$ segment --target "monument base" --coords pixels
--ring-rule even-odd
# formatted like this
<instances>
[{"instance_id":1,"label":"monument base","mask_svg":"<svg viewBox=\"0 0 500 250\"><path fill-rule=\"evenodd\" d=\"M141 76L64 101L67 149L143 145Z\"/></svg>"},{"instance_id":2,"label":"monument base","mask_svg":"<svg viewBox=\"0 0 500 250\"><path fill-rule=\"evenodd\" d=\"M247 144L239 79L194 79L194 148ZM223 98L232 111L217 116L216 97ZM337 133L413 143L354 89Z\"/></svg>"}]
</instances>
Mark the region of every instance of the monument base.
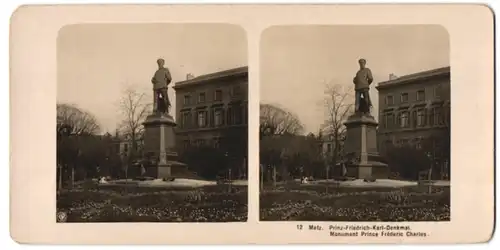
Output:
<instances>
[{"instance_id":1,"label":"monument base","mask_svg":"<svg viewBox=\"0 0 500 250\"><path fill-rule=\"evenodd\" d=\"M145 172L141 175L144 176L151 177L157 179L161 179L178 178L185 177L185 175L186 165L182 163L178 162L167 161L167 165L165 165L153 164L144 166L145 168Z\"/></svg>"},{"instance_id":2,"label":"monument base","mask_svg":"<svg viewBox=\"0 0 500 250\"><path fill-rule=\"evenodd\" d=\"M144 159L147 164L143 164L144 169L142 175L143 176L151 177L157 179L165 179L182 177L184 172L187 170L187 165L178 161L178 155L175 150L175 133L174 129L176 124L172 116L165 114L153 114L148 116L143 124L145 128L144 137Z\"/></svg>"},{"instance_id":3,"label":"monument base","mask_svg":"<svg viewBox=\"0 0 500 250\"><path fill-rule=\"evenodd\" d=\"M346 176L351 177L357 179L367 179L371 178L380 179L387 179L389 175L389 170L387 164L382 163L378 162L367 162L369 163L361 164L353 164L346 166L347 172Z\"/></svg>"},{"instance_id":4,"label":"monument base","mask_svg":"<svg viewBox=\"0 0 500 250\"><path fill-rule=\"evenodd\" d=\"M384 178L388 178L389 174L388 165L382 162L377 149L377 131L376 129L378 125L373 116L361 112L357 112L349 117L345 123L344 123L347 129L344 149L346 153L347 162L346 167L346 176L361 179L374 178L379 179Z\"/></svg>"}]
</instances>

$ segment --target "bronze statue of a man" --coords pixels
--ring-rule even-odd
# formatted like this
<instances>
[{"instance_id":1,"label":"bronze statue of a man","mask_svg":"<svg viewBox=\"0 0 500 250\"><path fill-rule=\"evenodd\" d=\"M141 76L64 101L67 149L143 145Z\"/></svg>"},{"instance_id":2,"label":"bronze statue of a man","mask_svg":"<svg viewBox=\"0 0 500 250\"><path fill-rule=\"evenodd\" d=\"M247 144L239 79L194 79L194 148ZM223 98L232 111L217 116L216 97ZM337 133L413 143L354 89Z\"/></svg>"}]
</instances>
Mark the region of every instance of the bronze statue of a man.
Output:
<instances>
[{"instance_id":1,"label":"bronze statue of a man","mask_svg":"<svg viewBox=\"0 0 500 250\"><path fill-rule=\"evenodd\" d=\"M358 63L359 63L360 68L356 74L353 80L355 87L355 112L362 112L369 113L372 106L372 104L369 93L370 86L373 81L373 77L370 69L366 67L366 59L359 59ZM364 101L364 106L361 101Z\"/></svg>"},{"instance_id":2,"label":"bronze statue of a man","mask_svg":"<svg viewBox=\"0 0 500 250\"><path fill-rule=\"evenodd\" d=\"M157 60L158 68L151 80L153 86L155 98L155 111L162 113L168 113L171 105L169 100L167 91L168 87L172 80L171 75L168 68L164 67L165 60L161 58Z\"/></svg>"}]
</instances>

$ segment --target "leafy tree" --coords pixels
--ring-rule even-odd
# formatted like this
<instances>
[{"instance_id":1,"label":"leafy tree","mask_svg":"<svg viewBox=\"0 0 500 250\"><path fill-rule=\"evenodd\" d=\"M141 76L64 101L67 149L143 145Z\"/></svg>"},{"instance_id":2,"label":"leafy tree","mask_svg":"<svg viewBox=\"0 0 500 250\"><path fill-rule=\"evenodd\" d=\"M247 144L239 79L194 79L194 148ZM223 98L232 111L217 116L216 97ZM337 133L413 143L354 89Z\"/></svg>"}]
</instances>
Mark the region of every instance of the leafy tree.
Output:
<instances>
[{"instance_id":1,"label":"leafy tree","mask_svg":"<svg viewBox=\"0 0 500 250\"><path fill-rule=\"evenodd\" d=\"M223 150L208 146L204 146L198 147L193 146L188 148L184 150L182 155L180 156L180 160L188 165L190 171L194 171L199 176L206 179L214 179L223 172L228 169L229 165L228 161L227 156L224 150Z\"/></svg>"},{"instance_id":2,"label":"leafy tree","mask_svg":"<svg viewBox=\"0 0 500 250\"><path fill-rule=\"evenodd\" d=\"M388 152L386 158L387 162L392 173L397 173L401 178L406 179L417 180L419 172L427 170L431 163L429 158L424 150L418 149L409 145L405 145L401 147L392 146L386 151Z\"/></svg>"}]
</instances>

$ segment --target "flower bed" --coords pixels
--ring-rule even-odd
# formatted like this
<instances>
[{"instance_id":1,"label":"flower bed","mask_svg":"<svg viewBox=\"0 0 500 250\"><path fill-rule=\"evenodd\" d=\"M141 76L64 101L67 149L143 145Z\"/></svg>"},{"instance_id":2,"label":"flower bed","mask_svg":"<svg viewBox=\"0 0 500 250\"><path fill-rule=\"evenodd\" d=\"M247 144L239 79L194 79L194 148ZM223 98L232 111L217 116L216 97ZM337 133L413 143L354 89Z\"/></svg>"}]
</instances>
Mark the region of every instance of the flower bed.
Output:
<instances>
[{"instance_id":1,"label":"flower bed","mask_svg":"<svg viewBox=\"0 0 500 250\"><path fill-rule=\"evenodd\" d=\"M216 222L247 221L247 188L243 186L236 186L218 185L199 188L180 188L174 189L130 186L126 187L103 187L87 189L79 189L63 192L57 197L57 211L67 213L67 222Z\"/></svg>"},{"instance_id":2,"label":"flower bed","mask_svg":"<svg viewBox=\"0 0 500 250\"><path fill-rule=\"evenodd\" d=\"M450 192L448 187L436 187L428 194L428 187L416 187L393 189L375 189L367 190L356 188L340 188L330 187L326 193L326 187L316 188L309 187L305 189L295 187L285 187L262 191L260 198L260 219L266 221L281 221L285 220L300 221L450 221Z\"/></svg>"}]
</instances>

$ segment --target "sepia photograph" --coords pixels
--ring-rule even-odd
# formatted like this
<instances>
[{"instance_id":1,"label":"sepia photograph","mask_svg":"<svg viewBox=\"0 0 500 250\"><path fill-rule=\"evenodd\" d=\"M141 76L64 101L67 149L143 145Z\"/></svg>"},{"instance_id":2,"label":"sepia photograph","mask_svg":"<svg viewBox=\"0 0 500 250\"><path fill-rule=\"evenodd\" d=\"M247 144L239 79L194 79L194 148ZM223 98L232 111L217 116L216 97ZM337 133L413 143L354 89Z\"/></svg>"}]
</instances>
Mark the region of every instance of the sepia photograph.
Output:
<instances>
[{"instance_id":1,"label":"sepia photograph","mask_svg":"<svg viewBox=\"0 0 500 250\"><path fill-rule=\"evenodd\" d=\"M494 172L494 14L488 6L460 4L280 5L181 5L95 5L22 5L12 14L9 41L10 132L9 204L10 237L19 244L102 245L263 244L442 244L477 243L490 241L495 225Z\"/></svg>"},{"instance_id":2,"label":"sepia photograph","mask_svg":"<svg viewBox=\"0 0 500 250\"><path fill-rule=\"evenodd\" d=\"M221 24L80 24L65 26L59 31L57 43L57 179L57 222L239 222L247 220L247 202L248 116L247 112L248 90L247 44L245 31L240 26Z\"/></svg>"},{"instance_id":3,"label":"sepia photograph","mask_svg":"<svg viewBox=\"0 0 500 250\"><path fill-rule=\"evenodd\" d=\"M366 25L302 26L274 26L264 31L261 39L260 66L261 73L260 92L260 220L265 221L450 221L450 85L449 38L446 29L438 25Z\"/></svg>"}]
</instances>

